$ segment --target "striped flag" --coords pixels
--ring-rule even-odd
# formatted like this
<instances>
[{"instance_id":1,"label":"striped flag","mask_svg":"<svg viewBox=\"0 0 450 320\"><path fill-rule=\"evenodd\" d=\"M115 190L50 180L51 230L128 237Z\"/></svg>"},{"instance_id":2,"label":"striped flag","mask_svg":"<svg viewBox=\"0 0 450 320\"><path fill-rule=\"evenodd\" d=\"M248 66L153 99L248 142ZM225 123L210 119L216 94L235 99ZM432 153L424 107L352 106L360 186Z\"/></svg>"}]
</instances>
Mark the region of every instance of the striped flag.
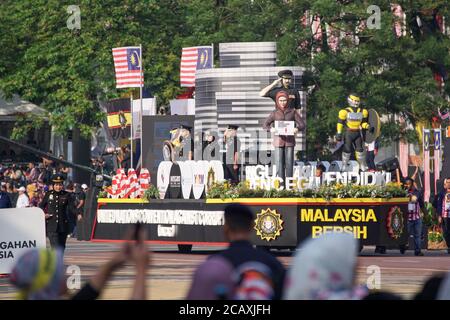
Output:
<instances>
[{"instance_id":1,"label":"striped flag","mask_svg":"<svg viewBox=\"0 0 450 320\"><path fill-rule=\"evenodd\" d=\"M115 69L116 79L116 88L126 88L139 87L143 86L144 79L143 78L143 72L141 75L141 51L140 47L123 47L119 48L112 48Z\"/></svg>"},{"instance_id":2,"label":"striped flag","mask_svg":"<svg viewBox=\"0 0 450 320\"><path fill-rule=\"evenodd\" d=\"M195 74L196 70L203 69L212 68L213 62L213 46L201 46L199 47L190 47L182 49L182 53L180 71L180 82L182 87L195 87Z\"/></svg>"}]
</instances>

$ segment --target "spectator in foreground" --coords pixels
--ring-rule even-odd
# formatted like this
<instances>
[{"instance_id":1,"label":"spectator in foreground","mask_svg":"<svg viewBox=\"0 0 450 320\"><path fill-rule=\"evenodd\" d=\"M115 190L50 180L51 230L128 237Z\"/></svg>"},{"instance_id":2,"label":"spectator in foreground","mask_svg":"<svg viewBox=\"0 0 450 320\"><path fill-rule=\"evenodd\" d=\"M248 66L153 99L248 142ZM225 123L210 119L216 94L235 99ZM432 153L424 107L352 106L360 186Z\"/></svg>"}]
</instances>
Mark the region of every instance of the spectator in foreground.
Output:
<instances>
[{"instance_id":1,"label":"spectator in foreground","mask_svg":"<svg viewBox=\"0 0 450 320\"><path fill-rule=\"evenodd\" d=\"M438 294L437 295L437 299L440 300L450 300L450 272L448 272L439 288Z\"/></svg>"},{"instance_id":2,"label":"spectator in foreground","mask_svg":"<svg viewBox=\"0 0 450 320\"><path fill-rule=\"evenodd\" d=\"M438 274L440 275L435 275L429 278L428 279L424 284L420 292L417 293L413 300L436 300L440 289L443 283L445 278L445 274Z\"/></svg>"},{"instance_id":3,"label":"spectator in foreground","mask_svg":"<svg viewBox=\"0 0 450 320\"><path fill-rule=\"evenodd\" d=\"M58 250L33 248L28 251L18 259L10 275L10 282L19 289L19 294L17 298L27 300L54 300L61 299L67 292L65 269L63 261L64 251ZM149 253L144 243L145 234L142 229L139 235L139 241L133 242L126 242L122 247L107 263L103 265L90 281L83 286L70 300L93 300L98 298L113 272L122 266L126 261L133 261L136 265L136 276L131 299L145 300L146 296L145 276L149 261Z\"/></svg>"},{"instance_id":4,"label":"spectator in foreground","mask_svg":"<svg viewBox=\"0 0 450 320\"><path fill-rule=\"evenodd\" d=\"M344 233L326 233L318 238L309 239L304 242L300 251L296 254L291 268L288 273L287 280L287 285L284 292L284 298L288 300L360 300L368 294L367 288L355 286L355 274L358 250L358 245L352 234Z\"/></svg>"},{"instance_id":5,"label":"spectator in foreground","mask_svg":"<svg viewBox=\"0 0 450 320\"><path fill-rule=\"evenodd\" d=\"M194 273L192 283L186 298L188 300L229 300L233 298L234 293L235 283L233 280L233 265L223 257L217 256L213 256L201 264Z\"/></svg>"},{"instance_id":6,"label":"spectator in foreground","mask_svg":"<svg viewBox=\"0 0 450 320\"><path fill-rule=\"evenodd\" d=\"M285 276L285 268L277 259L268 252L259 249L255 249L250 241L252 233L255 219L253 213L249 207L241 204L230 204L225 209L225 216L224 231L226 240L230 242L229 248L216 255L224 258L233 264L234 269L242 278L246 278L250 274L255 276L256 272L245 270L250 263L253 265L259 265L258 270L263 269L262 266L266 267L270 273L269 275L271 284L274 292L273 299L280 299L282 294L282 289ZM262 285L263 279L263 272L258 272L259 276L259 281Z\"/></svg>"}]
</instances>

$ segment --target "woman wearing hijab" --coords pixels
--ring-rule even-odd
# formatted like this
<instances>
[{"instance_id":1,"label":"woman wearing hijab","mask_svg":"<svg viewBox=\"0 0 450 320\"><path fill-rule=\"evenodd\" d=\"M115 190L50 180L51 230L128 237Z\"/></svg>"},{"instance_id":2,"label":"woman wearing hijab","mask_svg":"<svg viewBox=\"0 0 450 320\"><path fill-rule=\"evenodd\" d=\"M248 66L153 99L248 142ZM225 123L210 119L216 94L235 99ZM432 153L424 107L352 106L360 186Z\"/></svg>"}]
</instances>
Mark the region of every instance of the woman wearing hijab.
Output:
<instances>
[{"instance_id":1,"label":"woman wearing hijab","mask_svg":"<svg viewBox=\"0 0 450 320\"><path fill-rule=\"evenodd\" d=\"M192 283L186 298L188 300L230 300L234 294L233 267L225 258L218 256L212 256L212 257L203 262L197 269L194 274Z\"/></svg>"},{"instance_id":2,"label":"woman wearing hijab","mask_svg":"<svg viewBox=\"0 0 450 320\"><path fill-rule=\"evenodd\" d=\"M265 121L263 128L268 131L275 132L275 128L271 126L277 121L293 121L295 126L294 135L274 135L273 140L275 163L277 171L277 176L283 179L285 183L285 177L292 177L293 175L294 152L295 140L295 136L300 130L304 130L305 125L299 114L292 108L288 108L289 97L288 93L284 91L279 91L276 95L275 102L276 100L276 108L268 117Z\"/></svg>"},{"instance_id":3,"label":"woman wearing hijab","mask_svg":"<svg viewBox=\"0 0 450 320\"><path fill-rule=\"evenodd\" d=\"M295 257L291 268L288 273L287 284L285 287L284 299L291 300L360 300L369 293L365 287L355 287L355 275L358 247L357 241L352 234L344 233L326 233L318 238L307 240Z\"/></svg>"},{"instance_id":4,"label":"woman wearing hijab","mask_svg":"<svg viewBox=\"0 0 450 320\"><path fill-rule=\"evenodd\" d=\"M67 292L67 288L65 271L66 269L63 262L63 251L59 249L55 250L51 249L35 248L29 250L19 257L10 275L10 281L19 291L18 298L22 300L57 300L62 298ZM146 274L149 263L150 253L144 241L146 237L144 228L138 232L138 241L129 242L132 238L134 232L130 231L125 239L127 240L118 252L116 252L76 294L69 299L74 300L93 300L98 298L105 287L107 282L115 271L122 267L125 262L130 261L135 263L136 271L134 285L130 299L137 300L146 300Z\"/></svg>"}]
</instances>

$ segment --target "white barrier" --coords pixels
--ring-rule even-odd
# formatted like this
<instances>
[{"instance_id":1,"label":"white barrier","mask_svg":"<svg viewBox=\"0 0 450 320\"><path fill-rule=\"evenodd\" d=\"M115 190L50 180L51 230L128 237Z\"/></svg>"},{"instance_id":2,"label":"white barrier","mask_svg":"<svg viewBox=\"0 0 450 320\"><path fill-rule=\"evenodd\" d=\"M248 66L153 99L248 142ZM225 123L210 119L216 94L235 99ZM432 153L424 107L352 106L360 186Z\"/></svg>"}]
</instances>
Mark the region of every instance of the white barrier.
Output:
<instances>
[{"instance_id":1,"label":"white barrier","mask_svg":"<svg viewBox=\"0 0 450 320\"><path fill-rule=\"evenodd\" d=\"M160 197L160 199L164 199L168 188L169 184L170 171L172 166L172 162L168 161L163 161L159 164L157 174L157 187L159 191Z\"/></svg>"},{"instance_id":2,"label":"white barrier","mask_svg":"<svg viewBox=\"0 0 450 320\"><path fill-rule=\"evenodd\" d=\"M28 250L35 247L40 248L46 248L45 222L44 213L40 208L13 208L11 209L0 209L0 274L10 273L16 262L19 257Z\"/></svg>"}]
</instances>

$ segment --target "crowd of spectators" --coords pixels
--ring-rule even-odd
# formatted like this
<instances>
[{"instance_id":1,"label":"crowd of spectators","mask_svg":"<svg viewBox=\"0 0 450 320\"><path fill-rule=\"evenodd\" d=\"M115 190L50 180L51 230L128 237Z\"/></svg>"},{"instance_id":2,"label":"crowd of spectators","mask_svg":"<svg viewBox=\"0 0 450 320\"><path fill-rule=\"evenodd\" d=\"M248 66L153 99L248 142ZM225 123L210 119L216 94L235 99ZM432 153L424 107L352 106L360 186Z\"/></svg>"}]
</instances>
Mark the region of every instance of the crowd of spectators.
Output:
<instances>
[{"instance_id":1,"label":"crowd of spectators","mask_svg":"<svg viewBox=\"0 0 450 320\"><path fill-rule=\"evenodd\" d=\"M88 189L87 185L74 183L70 179L70 169L62 164L43 157L40 163L31 162L27 163L0 163L0 209L5 208L15 208L38 207L46 192L52 189L52 183L51 179L53 175L58 174L62 175L65 180L65 189L72 193L73 203L73 207L71 211L73 216L71 230L75 227L77 216L82 213L84 203L85 195ZM58 157L64 161L64 155Z\"/></svg>"}]
</instances>

